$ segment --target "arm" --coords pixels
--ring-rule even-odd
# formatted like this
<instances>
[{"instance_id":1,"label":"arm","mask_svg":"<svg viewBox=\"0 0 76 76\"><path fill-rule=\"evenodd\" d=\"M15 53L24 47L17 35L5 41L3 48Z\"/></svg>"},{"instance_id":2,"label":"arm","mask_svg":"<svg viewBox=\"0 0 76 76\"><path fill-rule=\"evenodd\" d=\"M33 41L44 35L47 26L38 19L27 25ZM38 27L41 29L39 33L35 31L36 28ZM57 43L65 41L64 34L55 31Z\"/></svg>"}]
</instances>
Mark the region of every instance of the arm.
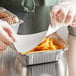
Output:
<instances>
[{"instance_id":1,"label":"arm","mask_svg":"<svg viewBox=\"0 0 76 76\"><path fill-rule=\"evenodd\" d=\"M72 28L74 27L70 26L68 28L69 33L68 37L69 49L66 53L66 57L68 65L69 72L69 76L76 76L76 27ZM70 1L74 3L75 4L76 4L76 0L63 0L66 1Z\"/></svg>"},{"instance_id":2,"label":"arm","mask_svg":"<svg viewBox=\"0 0 76 76\"><path fill-rule=\"evenodd\" d=\"M71 27L74 26L76 26L76 0L64 0L64 2L59 4L60 5L56 5L52 10L50 14L51 18L51 25L53 26L57 26L61 27L62 26L66 26L71 25ZM66 53L66 57L69 69L69 76L76 76L76 36L69 35L68 39L69 41L68 40L69 44L69 49ZM68 1L70 2L65 2Z\"/></svg>"},{"instance_id":3,"label":"arm","mask_svg":"<svg viewBox=\"0 0 76 76\"><path fill-rule=\"evenodd\" d=\"M69 76L76 76L76 27L69 26L68 29L69 33L68 37L69 49L66 53L66 56L68 64L69 72Z\"/></svg>"}]
</instances>

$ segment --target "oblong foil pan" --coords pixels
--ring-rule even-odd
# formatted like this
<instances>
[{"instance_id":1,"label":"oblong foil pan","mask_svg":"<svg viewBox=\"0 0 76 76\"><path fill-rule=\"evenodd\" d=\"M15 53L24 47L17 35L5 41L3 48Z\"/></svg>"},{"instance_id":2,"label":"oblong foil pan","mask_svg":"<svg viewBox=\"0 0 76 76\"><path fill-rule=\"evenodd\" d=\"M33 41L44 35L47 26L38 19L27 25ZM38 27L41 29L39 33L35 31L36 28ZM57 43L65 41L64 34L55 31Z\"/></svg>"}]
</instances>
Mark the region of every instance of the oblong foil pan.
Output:
<instances>
[{"instance_id":1,"label":"oblong foil pan","mask_svg":"<svg viewBox=\"0 0 76 76\"><path fill-rule=\"evenodd\" d=\"M49 35L48 37L52 37L57 39L64 47L64 49L52 50L50 52L50 50L42 52L35 52L24 55L17 53L17 58L22 64L23 65L31 65L40 64L52 62L57 61L61 58L64 52L64 51L68 50L68 44L58 35L54 33L54 34Z\"/></svg>"},{"instance_id":2,"label":"oblong foil pan","mask_svg":"<svg viewBox=\"0 0 76 76\"><path fill-rule=\"evenodd\" d=\"M11 26L16 33L18 32L19 25L24 22L22 21L24 20L19 19L16 15L6 9L2 7L0 7L0 20L5 21Z\"/></svg>"}]
</instances>

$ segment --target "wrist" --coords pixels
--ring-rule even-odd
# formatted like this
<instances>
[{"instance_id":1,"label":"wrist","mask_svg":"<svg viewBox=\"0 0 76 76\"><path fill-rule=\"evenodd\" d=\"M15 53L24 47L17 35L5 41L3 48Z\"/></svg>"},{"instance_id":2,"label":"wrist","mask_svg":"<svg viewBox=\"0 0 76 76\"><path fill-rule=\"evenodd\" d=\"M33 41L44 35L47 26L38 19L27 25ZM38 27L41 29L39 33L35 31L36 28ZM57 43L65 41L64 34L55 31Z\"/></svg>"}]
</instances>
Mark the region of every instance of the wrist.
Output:
<instances>
[{"instance_id":1,"label":"wrist","mask_svg":"<svg viewBox=\"0 0 76 76\"><path fill-rule=\"evenodd\" d=\"M76 26L68 26L68 29L69 35L76 36Z\"/></svg>"}]
</instances>

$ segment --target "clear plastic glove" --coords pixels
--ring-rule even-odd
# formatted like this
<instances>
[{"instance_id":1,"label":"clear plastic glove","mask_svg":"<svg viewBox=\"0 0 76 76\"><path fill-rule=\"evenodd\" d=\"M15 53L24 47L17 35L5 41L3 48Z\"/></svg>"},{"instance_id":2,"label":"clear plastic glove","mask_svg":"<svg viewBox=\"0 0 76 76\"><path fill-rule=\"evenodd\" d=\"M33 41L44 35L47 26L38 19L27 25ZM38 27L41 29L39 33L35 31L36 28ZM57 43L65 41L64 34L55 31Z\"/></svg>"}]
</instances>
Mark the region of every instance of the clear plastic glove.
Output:
<instances>
[{"instance_id":1,"label":"clear plastic glove","mask_svg":"<svg viewBox=\"0 0 76 76\"><path fill-rule=\"evenodd\" d=\"M14 36L15 32L13 30L9 25L7 22L3 21L0 20L0 53L7 48L7 46L11 43L15 42L15 37Z\"/></svg>"},{"instance_id":2,"label":"clear plastic glove","mask_svg":"<svg viewBox=\"0 0 76 76\"><path fill-rule=\"evenodd\" d=\"M59 26L59 27L71 25L76 25L76 4L75 4L71 2L63 2L59 4L52 8L52 11L50 13L51 21L51 25L54 26Z\"/></svg>"}]
</instances>

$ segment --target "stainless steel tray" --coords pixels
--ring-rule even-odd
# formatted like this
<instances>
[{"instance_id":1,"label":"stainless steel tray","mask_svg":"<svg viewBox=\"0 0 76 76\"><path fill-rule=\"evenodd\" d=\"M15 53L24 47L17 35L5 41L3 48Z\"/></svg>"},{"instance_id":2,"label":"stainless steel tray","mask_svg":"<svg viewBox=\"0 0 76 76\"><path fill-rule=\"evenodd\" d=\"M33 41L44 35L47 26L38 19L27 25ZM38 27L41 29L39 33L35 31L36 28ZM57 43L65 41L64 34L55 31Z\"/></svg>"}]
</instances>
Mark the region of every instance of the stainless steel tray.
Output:
<instances>
[{"instance_id":1,"label":"stainless steel tray","mask_svg":"<svg viewBox=\"0 0 76 76\"><path fill-rule=\"evenodd\" d=\"M66 63L63 63L60 61L53 63L44 64L40 65L26 66L22 66L21 62L17 60L16 59L16 52L10 48L8 48L6 52L5 50L0 56L0 76L65 76L67 75L63 75L67 72L65 66L64 64Z\"/></svg>"},{"instance_id":2,"label":"stainless steel tray","mask_svg":"<svg viewBox=\"0 0 76 76\"><path fill-rule=\"evenodd\" d=\"M68 45L67 44L59 35L55 34L51 34L50 36L49 34L49 37L53 37L57 39L59 41L60 41L61 44L64 45L64 49L54 50L50 51L49 49L49 51L41 52L37 52L31 53L24 55L17 53L17 59L24 65L32 65L45 63L57 61L61 58L65 50L66 51L68 49Z\"/></svg>"},{"instance_id":3,"label":"stainless steel tray","mask_svg":"<svg viewBox=\"0 0 76 76\"><path fill-rule=\"evenodd\" d=\"M12 48L8 47L7 50L3 51L1 55L0 53L0 76L68 76L66 75L65 75L67 71L66 72L67 68L65 68L65 62L63 63L59 60L58 62L50 63L52 62L48 63L47 61L47 64L35 65L29 66L31 65L28 66L27 64L27 66L22 64L25 64L21 62L22 60L20 62L19 58L16 57L16 53ZM62 61L64 61L63 59Z\"/></svg>"}]
</instances>

